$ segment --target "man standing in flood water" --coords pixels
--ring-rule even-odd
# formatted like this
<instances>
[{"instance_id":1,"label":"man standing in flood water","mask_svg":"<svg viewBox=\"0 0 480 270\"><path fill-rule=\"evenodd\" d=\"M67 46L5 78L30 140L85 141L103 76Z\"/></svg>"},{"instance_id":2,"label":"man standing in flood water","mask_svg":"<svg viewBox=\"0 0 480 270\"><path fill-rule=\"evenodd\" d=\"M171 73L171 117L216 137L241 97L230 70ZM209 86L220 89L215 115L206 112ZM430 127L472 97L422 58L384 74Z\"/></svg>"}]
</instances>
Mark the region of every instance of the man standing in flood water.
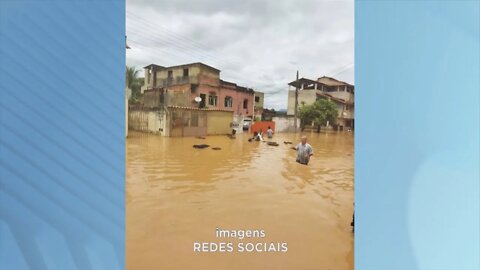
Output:
<instances>
[{"instance_id":1,"label":"man standing in flood water","mask_svg":"<svg viewBox=\"0 0 480 270\"><path fill-rule=\"evenodd\" d=\"M313 149L310 144L307 143L307 139L306 135L301 137L301 142L294 148L297 152L297 156L296 161L301 164L308 165L310 158L313 154Z\"/></svg>"},{"instance_id":2,"label":"man standing in flood water","mask_svg":"<svg viewBox=\"0 0 480 270\"><path fill-rule=\"evenodd\" d=\"M267 133L268 138L272 138L273 136L273 131L270 126L268 126Z\"/></svg>"}]
</instances>

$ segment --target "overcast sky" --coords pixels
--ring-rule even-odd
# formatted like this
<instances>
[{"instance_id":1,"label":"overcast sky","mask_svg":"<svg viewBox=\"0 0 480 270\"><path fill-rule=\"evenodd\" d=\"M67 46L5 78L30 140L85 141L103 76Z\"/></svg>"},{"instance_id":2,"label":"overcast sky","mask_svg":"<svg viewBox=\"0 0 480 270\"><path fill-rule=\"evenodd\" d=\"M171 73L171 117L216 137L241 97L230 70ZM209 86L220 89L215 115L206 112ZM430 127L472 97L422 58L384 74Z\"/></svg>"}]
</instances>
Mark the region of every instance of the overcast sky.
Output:
<instances>
[{"instance_id":1,"label":"overcast sky","mask_svg":"<svg viewBox=\"0 0 480 270\"><path fill-rule=\"evenodd\" d=\"M320 0L257 0L205 0L201 1L185 0L127 0L127 27L128 44L132 49L126 51L127 65L140 68L152 63L164 66L178 65L194 62L202 62L221 70L221 79L233 82L265 93L265 108L286 109L288 83L295 79L297 69L300 73L300 77L315 79L324 75L333 77L354 84L354 1Z\"/></svg>"}]
</instances>

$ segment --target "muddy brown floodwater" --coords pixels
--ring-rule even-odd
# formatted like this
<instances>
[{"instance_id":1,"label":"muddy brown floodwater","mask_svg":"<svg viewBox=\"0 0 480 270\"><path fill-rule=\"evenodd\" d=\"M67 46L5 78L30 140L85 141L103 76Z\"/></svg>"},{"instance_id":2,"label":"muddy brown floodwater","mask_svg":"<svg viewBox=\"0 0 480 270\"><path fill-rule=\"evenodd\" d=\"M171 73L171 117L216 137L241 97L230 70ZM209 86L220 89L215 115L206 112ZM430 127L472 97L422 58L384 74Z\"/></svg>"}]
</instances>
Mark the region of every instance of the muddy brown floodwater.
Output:
<instances>
[{"instance_id":1,"label":"muddy brown floodwater","mask_svg":"<svg viewBox=\"0 0 480 270\"><path fill-rule=\"evenodd\" d=\"M229 269L348 270L353 269L353 235L350 225L353 210L354 188L354 142L352 133L306 133L315 153L308 166L295 163L295 150L288 149L293 145L284 145L283 141L299 142L299 134L277 134L272 140L280 143L277 147L257 142L248 143L246 134L231 139L225 136L210 136L203 140L195 138L169 138L148 134L130 132L127 142L126 223L126 264L128 270L189 269ZM242 242L288 242L288 252L233 253L194 253L193 242L231 242L235 243ZM266 234L264 238L227 239L214 237L216 227L231 230L262 229ZM193 149L192 144L208 144L222 150L202 149Z\"/></svg>"}]
</instances>

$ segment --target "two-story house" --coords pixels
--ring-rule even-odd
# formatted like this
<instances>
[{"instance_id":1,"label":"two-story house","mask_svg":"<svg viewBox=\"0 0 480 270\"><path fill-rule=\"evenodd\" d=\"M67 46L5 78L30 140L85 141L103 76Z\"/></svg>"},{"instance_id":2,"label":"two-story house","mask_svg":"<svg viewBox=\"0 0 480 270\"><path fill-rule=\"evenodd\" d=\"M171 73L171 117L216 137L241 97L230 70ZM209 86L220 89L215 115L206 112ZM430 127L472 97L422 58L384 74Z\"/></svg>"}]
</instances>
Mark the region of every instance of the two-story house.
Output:
<instances>
[{"instance_id":1,"label":"two-story house","mask_svg":"<svg viewBox=\"0 0 480 270\"><path fill-rule=\"evenodd\" d=\"M317 99L325 98L333 101L336 103L338 111L338 115L336 123L340 130L349 129L354 129L354 86L345 82L329 77L324 76L314 80L302 78L297 81L290 82L289 84L288 104L287 115L294 115L295 107L295 87L298 87L298 102L299 106L303 103L308 105L313 104Z\"/></svg>"}]
</instances>

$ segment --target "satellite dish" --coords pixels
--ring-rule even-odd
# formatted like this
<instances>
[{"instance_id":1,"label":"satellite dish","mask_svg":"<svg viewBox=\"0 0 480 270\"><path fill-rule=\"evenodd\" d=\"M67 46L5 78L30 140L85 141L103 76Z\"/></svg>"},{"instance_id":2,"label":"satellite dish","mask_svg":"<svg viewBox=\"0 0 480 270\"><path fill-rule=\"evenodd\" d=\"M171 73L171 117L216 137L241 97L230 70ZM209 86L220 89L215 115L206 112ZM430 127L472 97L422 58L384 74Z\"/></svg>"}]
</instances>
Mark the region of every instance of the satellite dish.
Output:
<instances>
[{"instance_id":1,"label":"satellite dish","mask_svg":"<svg viewBox=\"0 0 480 270\"><path fill-rule=\"evenodd\" d=\"M195 97L194 101L195 99L195 103L196 101L198 103L202 101L202 98L200 97Z\"/></svg>"}]
</instances>

